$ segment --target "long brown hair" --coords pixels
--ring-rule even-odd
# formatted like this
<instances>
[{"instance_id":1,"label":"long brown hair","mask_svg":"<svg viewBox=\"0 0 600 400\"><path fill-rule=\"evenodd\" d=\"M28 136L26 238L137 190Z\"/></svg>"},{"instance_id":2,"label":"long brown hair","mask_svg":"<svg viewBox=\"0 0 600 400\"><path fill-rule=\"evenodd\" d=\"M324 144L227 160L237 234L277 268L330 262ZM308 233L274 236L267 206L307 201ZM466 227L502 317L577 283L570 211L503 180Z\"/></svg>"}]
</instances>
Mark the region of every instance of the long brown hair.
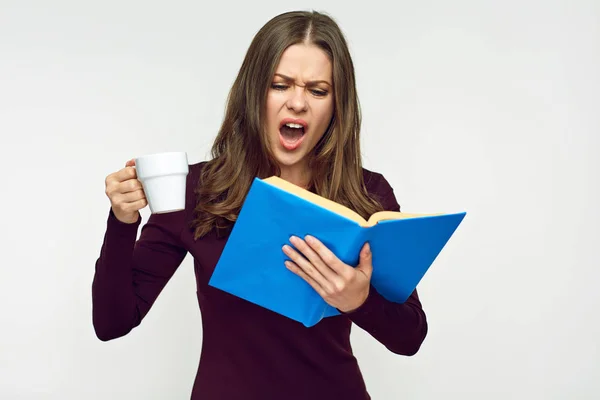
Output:
<instances>
[{"instance_id":1,"label":"long brown hair","mask_svg":"<svg viewBox=\"0 0 600 400\"><path fill-rule=\"evenodd\" d=\"M192 224L195 240L216 228L217 232L230 227L235 221L254 178L262 178L281 174L272 154L264 125L264 113L267 94L282 54L289 46L300 43L309 43L318 46L328 55L333 67L334 114L328 129L310 155L310 166L312 174L312 187L316 193L351 208L365 218L382 209L381 205L369 196L364 185L360 147L360 131L361 117L355 82L354 66L343 34L335 21L323 13L295 11L278 15L266 23L254 37L229 94L224 119L212 148L212 159L204 165L195 191L198 201L195 210L195 219Z\"/></svg>"}]
</instances>

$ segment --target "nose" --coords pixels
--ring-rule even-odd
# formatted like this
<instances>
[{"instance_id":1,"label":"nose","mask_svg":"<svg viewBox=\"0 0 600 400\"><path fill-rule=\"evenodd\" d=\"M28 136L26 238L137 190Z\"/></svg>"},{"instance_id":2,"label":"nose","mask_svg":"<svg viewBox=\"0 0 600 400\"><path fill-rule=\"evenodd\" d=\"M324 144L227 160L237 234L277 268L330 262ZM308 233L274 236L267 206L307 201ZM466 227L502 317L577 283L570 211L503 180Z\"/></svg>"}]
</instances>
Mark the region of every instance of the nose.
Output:
<instances>
[{"instance_id":1,"label":"nose","mask_svg":"<svg viewBox=\"0 0 600 400\"><path fill-rule=\"evenodd\" d=\"M307 110L308 102L307 103L305 88L301 86L297 85L294 89L290 91L290 96L287 102L287 107L297 113L303 112Z\"/></svg>"}]
</instances>

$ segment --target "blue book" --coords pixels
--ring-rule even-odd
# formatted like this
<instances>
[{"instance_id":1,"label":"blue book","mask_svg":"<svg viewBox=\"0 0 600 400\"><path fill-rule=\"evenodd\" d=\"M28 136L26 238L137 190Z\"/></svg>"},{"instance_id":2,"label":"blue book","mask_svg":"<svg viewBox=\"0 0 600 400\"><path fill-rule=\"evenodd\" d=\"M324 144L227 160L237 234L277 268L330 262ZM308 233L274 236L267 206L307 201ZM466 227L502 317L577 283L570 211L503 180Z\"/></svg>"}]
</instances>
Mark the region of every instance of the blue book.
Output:
<instances>
[{"instance_id":1,"label":"blue book","mask_svg":"<svg viewBox=\"0 0 600 400\"><path fill-rule=\"evenodd\" d=\"M374 214L367 220L348 208L290 183L278 177L271 177L266 179L255 178L253 182L209 283L210 285L299 322L308 327L315 325L324 318L339 315L339 311L325 302L322 298L308 283L285 267L284 262L288 258L281 249L284 244L291 244L288 239L293 235L300 237L310 234L320 240L341 260L349 265L358 265L360 249L368 240L372 252L373 274L370 282L380 294L388 300L399 303L406 301L462 221L466 213L440 214L413 214L385 211Z\"/></svg>"}]
</instances>

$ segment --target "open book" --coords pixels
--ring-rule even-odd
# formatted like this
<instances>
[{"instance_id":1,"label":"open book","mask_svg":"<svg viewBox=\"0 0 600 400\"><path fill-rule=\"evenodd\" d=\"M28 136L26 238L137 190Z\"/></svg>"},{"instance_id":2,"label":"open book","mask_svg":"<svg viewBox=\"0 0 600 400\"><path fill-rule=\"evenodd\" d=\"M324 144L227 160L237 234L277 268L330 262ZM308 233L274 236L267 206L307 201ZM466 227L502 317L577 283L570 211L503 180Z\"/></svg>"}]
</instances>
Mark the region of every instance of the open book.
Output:
<instances>
[{"instance_id":1,"label":"open book","mask_svg":"<svg viewBox=\"0 0 600 400\"><path fill-rule=\"evenodd\" d=\"M347 207L306 190L276 176L261 180L289 193L293 194L305 200L346 218L354 221L362 227L372 227L381 221L433 215L440 215L438 214L409 214L401 212L387 211L382 211L374 213L367 221L360 215Z\"/></svg>"},{"instance_id":2,"label":"open book","mask_svg":"<svg viewBox=\"0 0 600 400\"><path fill-rule=\"evenodd\" d=\"M375 213L367 220L347 207L308 191L277 177L272 177L265 179L255 179L250 189L210 281L210 285L297 321L310 328L324 318L340 314L337 310L326 303L310 285L285 267L284 262L287 258L280 247L288 243L291 235L302 237L308 234L315 236L345 263L354 266L358 264L360 251L365 242L370 242L373 265L372 285L386 300L402 303L408 298L462 221L466 213L439 214L410 214L401 212L385 211Z\"/></svg>"}]
</instances>

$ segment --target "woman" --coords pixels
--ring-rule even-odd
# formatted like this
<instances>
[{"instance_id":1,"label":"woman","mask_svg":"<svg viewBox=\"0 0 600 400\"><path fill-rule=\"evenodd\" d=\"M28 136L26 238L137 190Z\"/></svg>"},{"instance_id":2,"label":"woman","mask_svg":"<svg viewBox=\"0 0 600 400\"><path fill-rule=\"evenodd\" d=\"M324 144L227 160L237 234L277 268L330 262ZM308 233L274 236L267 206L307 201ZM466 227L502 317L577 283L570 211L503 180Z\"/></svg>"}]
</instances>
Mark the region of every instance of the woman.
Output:
<instances>
[{"instance_id":1,"label":"woman","mask_svg":"<svg viewBox=\"0 0 600 400\"><path fill-rule=\"evenodd\" d=\"M219 400L236 399L334 399L359 400L370 399L350 344L351 323L355 323L395 354L411 355L417 352L427 333L427 323L416 290L403 305L387 301L370 285L371 257L367 244L360 253L360 264L354 268L343 263L316 239L294 238L282 249L292 261L286 266L305 280L330 304L340 311L340 316L327 318L311 328L209 286L208 282L253 179L277 174L286 180L353 208L365 217L379 210L400 210L392 189L383 176L362 168L359 142L360 120L353 65L344 37L332 19L320 13L290 12L275 17L259 31L251 44L229 96L225 118L213 147L213 159L190 166L185 211L150 216L136 242L140 219L139 212L147 203L131 160L120 170L106 177L106 191L111 203L102 251L97 261L93 287L93 324L100 340L110 340L124 335L139 324L188 252L193 255L203 327L203 347L191 399Z\"/></svg>"}]
</instances>

